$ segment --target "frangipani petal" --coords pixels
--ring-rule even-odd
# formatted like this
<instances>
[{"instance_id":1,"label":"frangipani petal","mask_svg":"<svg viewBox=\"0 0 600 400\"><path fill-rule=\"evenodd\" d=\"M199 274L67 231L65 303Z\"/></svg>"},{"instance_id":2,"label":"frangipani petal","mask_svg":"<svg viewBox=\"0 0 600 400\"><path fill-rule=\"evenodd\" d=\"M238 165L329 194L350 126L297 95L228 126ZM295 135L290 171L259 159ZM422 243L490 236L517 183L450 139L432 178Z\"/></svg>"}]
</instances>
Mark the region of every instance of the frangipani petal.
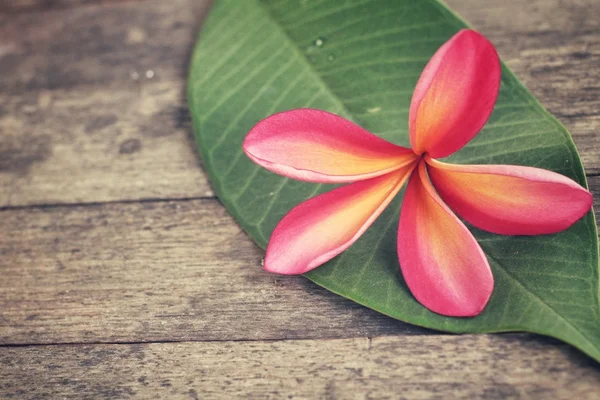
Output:
<instances>
[{"instance_id":1,"label":"frangipani petal","mask_svg":"<svg viewBox=\"0 0 600 400\"><path fill-rule=\"evenodd\" d=\"M421 162L411 177L404 198L401 212L398 236L398 255L403 276L411 292L419 302L432 311L447 316L463 317L474 316L480 313L486 305L493 290L493 277L487 258L471 233L443 202L437 194L428 179L424 162Z\"/></svg>"},{"instance_id":2,"label":"frangipani petal","mask_svg":"<svg viewBox=\"0 0 600 400\"><path fill-rule=\"evenodd\" d=\"M283 274L301 274L317 267L339 254L353 244L377 218L398 192L415 166L410 165L386 175L344 186L310 199L292 209L279 223L272 234L266 253L264 268L268 271Z\"/></svg>"},{"instance_id":3,"label":"frangipani petal","mask_svg":"<svg viewBox=\"0 0 600 400\"><path fill-rule=\"evenodd\" d=\"M260 121L247 135L243 147L249 158L259 165L271 171L294 179L313 182L329 183L352 182L376 177L404 167L417 158L411 150L395 145L376 136L355 124L337 115L314 109L296 109L279 113Z\"/></svg>"},{"instance_id":4,"label":"frangipani petal","mask_svg":"<svg viewBox=\"0 0 600 400\"><path fill-rule=\"evenodd\" d=\"M457 214L476 227L494 233L506 235L534 235L555 233L568 228L590 210L593 201L591 193L572 180L562 175L546 170L531 167L504 165L458 165L443 163L427 157L429 175L435 187L443 199Z\"/></svg>"},{"instance_id":5,"label":"frangipani petal","mask_svg":"<svg viewBox=\"0 0 600 400\"><path fill-rule=\"evenodd\" d=\"M411 102L409 118L410 139L413 150L418 154L426 152L432 157L437 158L445 157L460 149L476 135L487 121L493 109L499 90L501 72L499 59L495 49L489 41L477 32L470 30L461 30L436 52L423 71L416 86Z\"/></svg>"}]
</instances>

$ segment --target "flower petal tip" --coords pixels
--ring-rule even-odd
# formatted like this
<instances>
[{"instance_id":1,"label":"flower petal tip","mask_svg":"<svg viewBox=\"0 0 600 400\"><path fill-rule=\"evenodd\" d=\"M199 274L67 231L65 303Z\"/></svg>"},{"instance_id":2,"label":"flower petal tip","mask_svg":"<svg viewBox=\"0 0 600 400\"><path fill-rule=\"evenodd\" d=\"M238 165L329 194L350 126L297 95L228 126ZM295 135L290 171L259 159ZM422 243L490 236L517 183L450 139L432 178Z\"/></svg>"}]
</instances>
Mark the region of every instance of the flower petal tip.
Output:
<instances>
[{"instance_id":1,"label":"flower petal tip","mask_svg":"<svg viewBox=\"0 0 600 400\"><path fill-rule=\"evenodd\" d=\"M300 275L313 269L308 265L297 265L286 263L285 260L281 260L276 258L272 258L267 256L265 259L263 269L267 272L282 275Z\"/></svg>"},{"instance_id":2,"label":"flower petal tip","mask_svg":"<svg viewBox=\"0 0 600 400\"><path fill-rule=\"evenodd\" d=\"M476 302L471 300L469 303L449 303L437 301L431 301L431 299L419 298L415 296L420 303L431 311L442 316L462 318L470 318L475 317L482 313L487 305L491 296L493 289L493 280L491 280L491 289L483 291L485 295L478 298Z\"/></svg>"},{"instance_id":3,"label":"flower petal tip","mask_svg":"<svg viewBox=\"0 0 600 400\"><path fill-rule=\"evenodd\" d=\"M476 227L493 233L507 235L530 235L551 234L566 230L590 211L593 203L592 193L569 178L554 172L533 167L506 165L457 165L444 163L427 157L429 176L440 196L457 214Z\"/></svg>"},{"instance_id":4,"label":"flower petal tip","mask_svg":"<svg viewBox=\"0 0 600 400\"><path fill-rule=\"evenodd\" d=\"M339 116L325 111L313 109L295 109L275 114L262 120L252 128L244 140L243 149L247 156L257 164L275 173L297 180L321 183L339 183L359 181L380 176L398 169L412 162L416 157L411 150L388 142L369 132L354 123Z\"/></svg>"}]
</instances>

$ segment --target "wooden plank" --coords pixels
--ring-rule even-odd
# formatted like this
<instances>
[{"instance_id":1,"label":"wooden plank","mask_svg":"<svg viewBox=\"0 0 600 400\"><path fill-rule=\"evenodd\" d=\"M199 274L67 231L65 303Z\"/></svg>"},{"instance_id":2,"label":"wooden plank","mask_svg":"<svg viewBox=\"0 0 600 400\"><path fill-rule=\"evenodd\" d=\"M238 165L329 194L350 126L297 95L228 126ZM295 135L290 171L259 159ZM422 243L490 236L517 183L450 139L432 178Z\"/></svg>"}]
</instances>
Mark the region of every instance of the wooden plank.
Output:
<instances>
[{"instance_id":1,"label":"wooden plank","mask_svg":"<svg viewBox=\"0 0 600 400\"><path fill-rule=\"evenodd\" d=\"M35 399L47 398L76 399L99 398L239 398L262 399L298 398L345 399L373 398L414 399L513 399L524 398L547 399L596 399L600 388L597 366L567 346L531 336L499 335L441 336L391 337L332 340L184 343L121 345L49 346L18 348L0 348L0 365L5 366L0 378L0 396L4 398Z\"/></svg>"},{"instance_id":2,"label":"wooden plank","mask_svg":"<svg viewBox=\"0 0 600 400\"><path fill-rule=\"evenodd\" d=\"M120 342L143 342L167 340L234 340L303 338L339 338L425 332L420 329L388 318L319 288L302 277L286 277L264 273L259 265L264 254L236 224L216 200L183 201L12 209L0 213L0 344ZM596 198L600 199L600 177L592 177L590 182Z\"/></svg>"},{"instance_id":3,"label":"wooden plank","mask_svg":"<svg viewBox=\"0 0 600 400\"><path fill-rule=\"evenodd\" d=\"M92 202L162 198L212 197L213 193L196 154L190 119L185 101L184 81L164 82L149 80L145 82L134 82L125 86L111 86L90 90L85 88L38 91L17 96L0 94L0 109L4 114L0 119L0 206L40 204Z\"/></svg>"},{"instance_id":4,"label":"wooden plank","mask_svg":"<svg viewBox=\"0 0 600 400\"><path fill-rule=\"evenodd\" d=\"M147 71L152 71L154 80L168 81L184 79L187 74L188 62L200 24L208 8L209 0L173 0L168 2L155 0L148 2L116 2L97 7L77 7L61 10L20 14L0 14L0 92L20 93L34 89L50 89L95 84L101 87L114 82L130 82L134 76L145 79Z\"/></svg>"},{"instance_id":5,"label":"wooden plank","mask_svg":"<svg viewBox=\"0 0 600 400\"><path fill-rule=\"evenodd\" d=\"M231 340L340 337L423 332L423 330L395 321L321 289L302 277L283 277L262 272L260 264L264 254L240 229L216 200L195 200L191 201L95 205L80 207L62 207L10 210L0 211L0 344L92 342L115 342L177 340Z\"/></svg>"},{"instance_id":6,"label":"wooden plank","mask_svg":"<svg viewBox=\"0 0 600 400\"><path fill-rule=\"evenodd\" d=\"M36 204L95 202L157 198L179 198L213 196L195 152L186 101L184 76L197 28L207 8L208 1L178 1L166 3L156 1L149 4L115 2L98 7L78 7L67 10L0 16L0 166L0 206Z\"/></svg>"}]
</instances>

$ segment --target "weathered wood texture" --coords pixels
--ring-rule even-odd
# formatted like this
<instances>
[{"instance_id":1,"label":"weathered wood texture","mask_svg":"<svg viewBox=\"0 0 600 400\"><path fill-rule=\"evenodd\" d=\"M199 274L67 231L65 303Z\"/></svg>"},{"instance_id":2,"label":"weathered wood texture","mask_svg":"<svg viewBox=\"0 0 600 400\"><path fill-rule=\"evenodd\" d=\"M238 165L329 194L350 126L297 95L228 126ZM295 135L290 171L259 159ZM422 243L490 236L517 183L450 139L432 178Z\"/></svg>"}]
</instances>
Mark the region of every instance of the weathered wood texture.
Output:
<instances>
[{"instance_id":1,"label":"weathered wood texture","mask_svg":"<svg viewBox=\"0 0 600 400\"><path fill-rule=\"evenodd\" d=\"M79 342L122 342L168 340L235 340L369 336L406 332L419 332L418 328L395 321L335 296L300 277L281 277L263 272L260 263L264 253L254 245L219 204L212 200L99 205L95 206L13 210L2 214L0 231L7 236L0 242L0 268L3 277L0 281L0 344Z\"/></svg>"},{"instance_id":2,"label":"weathered wood texture","mask_svg":"<svg viewBox=\"0 0 600 400\"><path fill-rule=\"evenodd\" d=\"M0 79L0 91L11 93L35 89L55 89L85 85L95 85L99 89L110 83L118 83L135 88L141 83L184 79L187 74L188 60L201 21L207 9L208 1L181 0L165 1L146 1L118 2L24 14L0 14L0 35L3 39L1 67L4 73ZM155 75L150 79L146 78L145 73L151 69ZM135 72L139 73L139 79L135 79Z\"/></svg>"},{"instance_id":3,"label":"weathered wood texture","mask_svg":"<svg viewBox=\"0 0 600 400\"><path fill-rule=\"evenodd\" d=\"M597 399L599 382L598 369L591 361L583 360L568 346L529 336L498 335L494 336L437 336L364 338L322 341L318 340L259 342L226 342L116 345L52 346L0 349L0 365L8 366L6 373L0 376L0 390L6 397L46 399L53 398L83 399L100 398L179 398L184 399L225 398L382 399L519 399Z\"/></svg>"},{"instance_id":4,"label":"weathered wood texture","mask_svg":"<svg viewBox=\"0 0 600 400\"><path fill-rule=\"evenodd\" d=\"M19 15L0 15L0 155L0 206L33 204L93 202L145 198L179 198L212 196L212 191L198 162L191 139L191 126L185 98L185 78L188 60L199 24L207 8L207 1L156 2L110 4Z\"/></svg>"},{"instance_id":5,"label":"weathered wood texture","mask_svg":"<svg viewBox=\"0 0 600 400\"><path fill-rule=\"evenodd\" d=\"M278 277L261 272L262 254L215 199L193 148L191 126L185 102L185 81L189 56L209 1L17 0L0 4L0 334L0 398L154 398L158 396L185 398L239 397L361 398L592 398L600 392L600 367L571 347L531 335L450 336L433 333L395 321L332 294L299 277ZM448 0L449 4L496 44L502 57L532 91L570 129L581 152L596 199L600 194L600 86L596 72L600 67L600 2L593 0ZM176 341L193 342L131 344Z\"/></svg>"},{"instance_id":6,"label":"weathered wood texture","mask_svg":"<svg viewBox=\"0 0 600 400\"><path fill-rule=\"evenodd\" d=\"M31 204L98 202L127 199L212 197L213 193L195 154L189 118L184 99L184 81L140 84L35 91L19 96L0 94L0 109L4 114L0 119L0 206Z\"/></svg>"},{"instance_id":7,"label":"weathered wood texture","mask_svg":"<svg viewBox=\"0 0 600 400\"><path fill-rule=\"evenodd\" d=\"M0 306L0 344L45 343L136 342L176 340L241 340L303 338L338 338L426 332L425 330L393 320L341 298L299 277L283 277L263 272L260 265L263 254L216 201L200 200L39 208L4 211L0 220L0 232L6 236L0 243ZM591 177L595 197L600 199L600 177Z\"/></svg>"},{"instance_id":8,"label":"weathered wood texture","mask_svg":"<svg viewBox=\"0 0 600 400\"><path fill-rule=\"evenodd\" d=\"M0 206L57 203L71 203L162 198L211 197L212 191L187 140L192 135L184 92L188 61L200 20L207 8L206 1L176 0L172 1L118 2L33 13L0 15L0 181ZM588 173L600 174L599 137L596 133L600 128L600 88L594 73L600 68L600 35L593 15L600 12L597 0L562 2L552 0L524 1L520 0L494 1L453 0L449 3L494 41L500 53L521 79L570 129L580 150Z\"/></svg>"}]
</instances>

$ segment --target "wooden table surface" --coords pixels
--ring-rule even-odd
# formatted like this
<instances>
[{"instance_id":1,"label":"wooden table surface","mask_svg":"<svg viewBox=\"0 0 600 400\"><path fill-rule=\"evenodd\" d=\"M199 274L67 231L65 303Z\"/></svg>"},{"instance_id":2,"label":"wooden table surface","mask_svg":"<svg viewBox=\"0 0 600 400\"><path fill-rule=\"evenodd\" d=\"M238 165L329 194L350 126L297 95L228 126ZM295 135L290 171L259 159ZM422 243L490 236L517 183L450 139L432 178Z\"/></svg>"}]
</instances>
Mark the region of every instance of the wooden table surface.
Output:
<instances>
[{"instance_id":1,"label":"wooden table surface","mask_svg":"<svg viewBox=\"0 0 600 400\"><path fill-rule=\"evenodd\" d=\"M280 277L261 272L262 252L236 224L215 197L195 150L185 91L188 63L195 38L208 6L205 0L10 0L0 1L0 398L231 398L493 398L600 399L600 365L573 348L551 339L525 334L448 336L395 321L321 289L302 277ZM502 57L531 90L572 131L596 196L600 195L600 0L447 0L450 5L495 43Z\"/></svg>"}]
</instances>

